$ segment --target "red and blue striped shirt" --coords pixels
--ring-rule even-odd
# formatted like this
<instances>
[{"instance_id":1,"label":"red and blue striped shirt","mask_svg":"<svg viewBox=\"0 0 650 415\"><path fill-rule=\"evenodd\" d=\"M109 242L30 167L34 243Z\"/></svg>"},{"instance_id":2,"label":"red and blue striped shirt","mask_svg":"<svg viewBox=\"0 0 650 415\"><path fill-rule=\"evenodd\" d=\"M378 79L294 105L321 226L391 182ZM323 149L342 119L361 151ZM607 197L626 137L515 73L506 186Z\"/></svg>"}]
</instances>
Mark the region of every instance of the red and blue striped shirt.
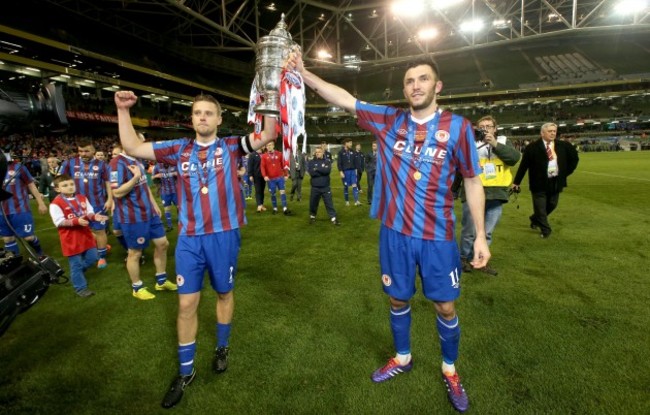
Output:
<instances>
[{"instance_id":1,"label":"red and blue striped shirt","mask_svg":"<svg viewBox=\"0 0 650 415\"><path fill-rule=\"evenodd\" d=\"M109 180L109 166L102 160L93 159L88 161L84 161L79 157L75 157L64 161L58 174L67 174L71 176L75 182L76 194L80 194L86 197L97 213L104 212L104 206L107 200L107 193L106 184Z\"/></svg>"},{"instance_id":2,"label":"red and blue striped shirt","mask_svg":"<svg viewBox=\"0 0 650 415\"><path fill-rule=\"evenodd\" d=\"M378 139L377 170L370 216L381 220L384 225L405 235L428 240L450 241L455 239L455 220L451 187L457 170L465 177L472 177L481 173L471 124L467 119L447 111L438 111L428 120L414 120L410 111L393 107L374 105L357 100L356 111L359 126L373 133Z\"/></svg>"},{"instance_id":3,"label":"red and blue striped shirt","mask_svg":"<svg viewBox=\"0 0 650 415\"><path fill-rule=\"evenodd\" d=\"M29 204L28 184L35 182L33 178L26 167L22 163L10 162L4 180L4 190L14 195L7 200L2 202L2 210L8 215L31 212Z\"/></svg>"},{"instance_id":4,"label":"red and blue striped shirt","mask_svg":"<svg viewBox=\"0 0 650 415\"><path fill-rule=\"evenodd\" d=\"M127 224L147 222L153 218L154 214L144 167L141 162L122 153L110 161L110 181L112 189L116 189L123 185L134 177L133 173L128 169L128 165L135 165L140 168L142 176L129 193L120 198L114 197L115 206L114 215L118 222Z\"/></svg>"},{"instance_id":5,"label":"red and blue striped shirt","mask_svg":"<svg viewBox=\"0 0 650 415\"><path fill-rule=\"evenodd\" d=\"M177 180L177 190L179 202L179 234L189 236L210 234L239 228L246 223L243 200L237 174L238 162L245 152L247 137L233 137L218 138L206 145L187 138L153 143L154 150L157 162L176 166L179 174Z\"/></svg>"},{"instance_id":6,"label":"red and blue striped shirt","mask_svg":"<svg viewBox=\"0 0 650 415\"><path fill-rule=\"evenodd\" d=\"M162 196L170 194L176 193L177 169L175 165L170 166L162 163L156 163L153 170L153 176L160 174L160 190Z\"/></svg>"}]
</instances>

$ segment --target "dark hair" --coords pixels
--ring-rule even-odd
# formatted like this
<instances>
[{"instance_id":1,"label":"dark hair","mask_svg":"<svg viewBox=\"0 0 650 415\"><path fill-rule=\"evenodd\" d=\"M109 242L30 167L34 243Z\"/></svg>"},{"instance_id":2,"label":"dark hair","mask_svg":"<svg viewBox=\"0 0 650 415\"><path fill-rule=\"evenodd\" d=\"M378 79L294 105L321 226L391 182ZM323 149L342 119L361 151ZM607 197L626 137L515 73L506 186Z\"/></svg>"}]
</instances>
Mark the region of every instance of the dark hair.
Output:
<instances>
[{"instance_id":1,"label":"dark hair","mask_svg":"<svg viewBox=\"0 0 650 415\"><path fill-rule=\"evenodd\" d=\"M73 180L71 176L65 173L58 175L53 179L53 184L54 186L58 186L61 182L69 180Z\"/></svg>"},{"instance_id":2,"label":"dark hair","mask_svg":"<svg viewBox=\"0 0 650 415\"><path fill-rule=\"evenodd\" d=\"M193 105L197 102L204 101L212 103L216 105L218 111L218 115L221 115L222 110L220 105L218 101L211 95L201 93L194 98Z\"/></svg>"},{"instance_id":3,"label":"dark hair","mask_svg":"<svg viewBox=\"0 0 650 415\"><path fill-rule=\"evenodd\" d=\"M93 143L91 139L87 137L83 137L77 140L77 147L83 148L82 147L92 146L94 147Z\"/></svg>"},{"instance_id":4,"label":"dark hair","mask_svg":"<svg viewBox=\"0 0 650 415\"><path fill-rule=\"evenodd\" d=\"M408 62L405 69L406 70L419 66L424 65L430 66L434 73L437 78L437 80L441 80L441 76L440 71L438 65L432 57L419 57L415 59Z\"/></svg>"}]
</instances>

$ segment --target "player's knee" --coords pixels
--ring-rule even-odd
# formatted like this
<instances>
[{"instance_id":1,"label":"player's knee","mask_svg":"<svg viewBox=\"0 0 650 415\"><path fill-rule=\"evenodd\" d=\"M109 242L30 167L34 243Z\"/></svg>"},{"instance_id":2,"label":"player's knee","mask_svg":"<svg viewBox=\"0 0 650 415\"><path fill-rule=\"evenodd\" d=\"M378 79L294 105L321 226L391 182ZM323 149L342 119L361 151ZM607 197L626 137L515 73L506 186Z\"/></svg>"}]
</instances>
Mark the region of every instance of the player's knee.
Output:
<instances>
[{"instance_id":1,"label":"player's knee","mask_svg":"<svg viewBox=\"0 0 650 415\"><path fill-rule=\"evenodd\" d=\"M35 239L35 235L30 235L23 238L27 241L33 241Z\"/></svg>"},{"instance_id":2,"label":"player's knee","mask_svg":"<svg viewBox=\"0 0 650 415\"><path fill-rule=\"evenodd\" d=\"M395 309L400 309L405 307L408 306L409 302L407 301L400 300L393 297L390 297L390 303L392 308Z\"/></svg>"},{"instance_id":3,"label":"player's knee","mask_svg":"<svg viewBox=\"0 0 650 415\"><path fill-rule=\"evenodd\" d=\"M133 249L129 249L128 252L128 259L131 260L139 260L142 254L142 252L141 250Z\"/></svg>"},{"instance_id":4,"label":"player's knee","mask_svg":"<svg viewBox=\"0 0 650 415\"><path fill-rule=\"evenodd\" d=\"M446 320L452 320L456 315L454 303L452 300L448 302L435 302L435 306L437 313L441 316Z\"/></svg>"}]
</instances>

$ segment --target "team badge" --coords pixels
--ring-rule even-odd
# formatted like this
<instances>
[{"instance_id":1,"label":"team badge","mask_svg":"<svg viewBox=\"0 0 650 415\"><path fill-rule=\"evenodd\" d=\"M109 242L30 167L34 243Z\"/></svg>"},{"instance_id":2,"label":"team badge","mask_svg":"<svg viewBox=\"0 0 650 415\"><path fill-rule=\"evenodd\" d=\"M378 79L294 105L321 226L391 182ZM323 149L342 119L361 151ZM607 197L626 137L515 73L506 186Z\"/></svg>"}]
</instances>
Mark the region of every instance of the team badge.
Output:
<instances>
[{"instance_id":1,"label":"team badge","mask_svg":"<svg viewBox=\"0 0 650 415\"><path fill-rule=\"evenodd\" d=\"M448 141L450 137L449 132L443 130L439 130L435 132L435 137L438 142L443 143Z\"/></svg>"},{"instance_id":2,"label":"team badge","mask_svg":"<svg viewBox=\"0 0 650 415\"><path fill-rule=\"evenodd\" d=\"M216 156L221 156L223 153L223 149L221 147L217 147L215 151Z\"/></svg>"},{"instance_id":3,"label":"team badge","mask_svg":"<svg viewBox=\"0 0 650 415\"><path fill-rule=\"evenodd\" d=\"M392 280L389 275L385 274L383 274L382 277L382 281L383 285L387 287L391 286L392 282Z\"/></svg>"},{"instance_id":4,"label":"team badge","mask_svg":"<svg viewBox=\"0 0 650 415\"><path fill-rule=\"evenodd\" d=\"M139 244L144 244L145 242L145 238L143 237L138 237L136 241Z\"/></svg>"},{"instance_id":5,"label":"team badge","mask_svg":"<svg viewBox=\"0 0 650 415\"><path fill-rule=\"evenodd\" d=\"M184 285L184 278L183 276L179 274L176 278L177 282L177 286L180 287Z\"/></svg>"},{"instance_id":6,"label":"team badge","mask_svg":"<svg viewBox=\"0 0 650 415\"><path fill-rule=\"evenodd\" d=\"M98 171L99 169L99 167L97 166L93 166L93 171Z\"/></svg>"}]
</instances>

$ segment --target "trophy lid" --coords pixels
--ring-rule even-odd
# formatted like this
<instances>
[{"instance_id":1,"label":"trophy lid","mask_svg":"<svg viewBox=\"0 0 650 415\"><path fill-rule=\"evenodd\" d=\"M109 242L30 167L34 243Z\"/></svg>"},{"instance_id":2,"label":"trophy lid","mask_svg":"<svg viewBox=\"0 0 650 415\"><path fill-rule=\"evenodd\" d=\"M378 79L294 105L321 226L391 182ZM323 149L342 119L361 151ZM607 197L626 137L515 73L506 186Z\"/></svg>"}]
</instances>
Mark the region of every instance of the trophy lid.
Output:
<instances>
[{"instance_id":1,"label":"trophy lid","mask_svg":"<svg viewBox=\"0 0 650 415\"><path fill-rule=\"evenodd\" d=\"M270 31L269 35L273 36L286 37L284 38L292 39L292 37L290 33L289 33L287 29L287 25L285 22L285 14L283 13L281 14L281 18L280 20L274 29Z\"/></svg>"}]
</instances>

